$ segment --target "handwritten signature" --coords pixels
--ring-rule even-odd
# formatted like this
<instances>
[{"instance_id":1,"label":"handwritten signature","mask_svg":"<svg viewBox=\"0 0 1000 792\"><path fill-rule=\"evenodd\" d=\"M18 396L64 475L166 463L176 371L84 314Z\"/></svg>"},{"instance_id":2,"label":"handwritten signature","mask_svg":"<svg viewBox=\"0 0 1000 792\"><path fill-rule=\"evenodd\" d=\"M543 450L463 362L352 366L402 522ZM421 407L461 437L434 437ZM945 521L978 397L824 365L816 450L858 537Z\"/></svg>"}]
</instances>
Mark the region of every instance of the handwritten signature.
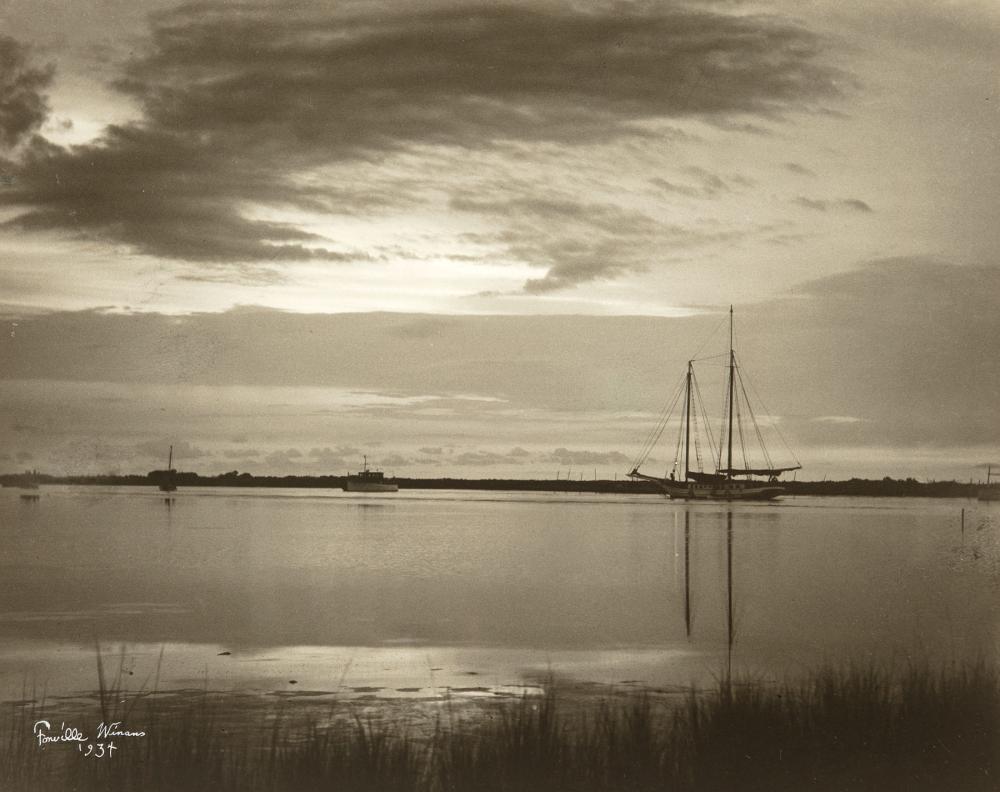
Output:
<instances>
[{"instance_id":1,"label":"handwritten signature","mask_svg":"<svg viewBox=\"0 0 1000 792\"><path fill-rule=\"evenodd\" d=\"M105 756L111 757L119 747L115 745L114 739L135 738L146 737L146 732L142 730L133 730L126 728L122 722L100 723L96 730L97 740L91 740L77 727L62 722L59 729L53 732L52 724L46 720L38 720L33 726L32 732L40 748L44 749L48 745L64 743L75 744L78 751L89 757L101 758Z\"/></svg>"}]
</instances>

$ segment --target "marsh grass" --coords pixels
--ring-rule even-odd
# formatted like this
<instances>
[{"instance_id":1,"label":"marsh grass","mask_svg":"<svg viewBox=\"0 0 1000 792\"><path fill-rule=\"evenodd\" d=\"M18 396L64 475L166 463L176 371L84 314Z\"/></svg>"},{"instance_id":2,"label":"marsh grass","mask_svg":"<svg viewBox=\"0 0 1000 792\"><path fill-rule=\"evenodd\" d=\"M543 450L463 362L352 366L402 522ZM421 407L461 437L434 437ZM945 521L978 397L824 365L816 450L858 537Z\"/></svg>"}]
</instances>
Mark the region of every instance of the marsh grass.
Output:
<instances>
[{"instance_id":1,"label":"marsh grass","mask_svg":"<svg viewBox=\"0 0 1000 792\"><path fill-rule=\"evenodd\" d=\"M1000 746L1000 682L995 668L982 663L896 670L862 666L820 671L802 682L785 685L721 678L713 687L670 699L650 691L611 696L583 708L552 683L542 696L527 696L482 707L475 716L445 701L429 729L413 734L406 722L377 719L349 702L333 702L322 716L284 704L255 710L243 728L233 728L234 698L203 691L184 696L122 695L100 669L100 715L141 725L149 736L125 743L113 760L83 760L71 749L39 751L30 739L30 724L45 707L37 703L12 708L0 742L0 789L16 791L49 788L88 790L178 790L400 792L633 792L682 790L997 790L997 753Z\"/></svg>"}]
</instances>

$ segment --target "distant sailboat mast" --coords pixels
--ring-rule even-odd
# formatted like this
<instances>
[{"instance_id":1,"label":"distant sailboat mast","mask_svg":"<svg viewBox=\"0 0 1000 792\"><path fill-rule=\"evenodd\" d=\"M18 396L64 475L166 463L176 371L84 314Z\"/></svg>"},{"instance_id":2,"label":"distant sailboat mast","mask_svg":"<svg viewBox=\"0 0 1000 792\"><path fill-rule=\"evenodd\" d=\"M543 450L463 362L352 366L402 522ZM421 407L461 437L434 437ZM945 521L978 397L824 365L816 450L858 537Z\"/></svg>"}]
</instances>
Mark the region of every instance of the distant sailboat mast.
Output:
<instances>
[{"instance_id":1,"label":"distant sailboat mast","mask_svg":"<svg viewBox=\"0 0 1000 792\"><path fill-rule=\"evenodd\" d=\"M691 395L693 371L693 361L688 361L686 393L686 403L685 412L686 416L685 443L685 462L684 481L688 480L690 473L690 426L691 404Z\"/></svg>"},{"instance_id":2,"label":"distant sailboat mast","mask_svg":"<svg viewBox=\"0 0 1000 792\"><path fill-rule=\"evenodd\" d=\"M159 486L159 490L165 492L172 492L176 490L175 473L172 466L172 459L173 445L169 445L168 460L168 465L166 471L164 471Z\"/></svg>"},{"instance_id":3,"label":"distant sailboat mast","mask_svg":"<svg viewBox=\"0 0 1000 792\"><path fill-rule=\"evenodd\" d=\"M728 415L728 445L727 466L726 479L732 480L732 456L733 434L734 391L735 381L735 358L733 346L733 307L731 304L730 309L730 346L729 355L730 359L729 374Z\"/></svg>"}]
</instances>

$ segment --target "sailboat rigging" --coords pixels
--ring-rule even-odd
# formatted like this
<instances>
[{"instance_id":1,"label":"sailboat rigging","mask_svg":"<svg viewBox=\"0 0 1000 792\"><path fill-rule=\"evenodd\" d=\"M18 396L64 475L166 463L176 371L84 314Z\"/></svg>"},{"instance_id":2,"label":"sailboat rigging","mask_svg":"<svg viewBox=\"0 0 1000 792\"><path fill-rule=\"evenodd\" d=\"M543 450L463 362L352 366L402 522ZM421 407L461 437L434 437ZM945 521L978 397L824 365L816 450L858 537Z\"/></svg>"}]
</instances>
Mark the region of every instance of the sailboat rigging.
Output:
<instances>
[{"instance_id":1,"label":"sailboat rigging","mask_svg":"<svg viewBox=\"0 0 1000 792\"><path fill-rule=\"evenodd\" d=\"M678 390L644 445L629 474L631 478L656 482L670 498L716 500L769 500L780 496L785 490L778 482L780 474L800 469L799 461L787 466L775 466L767 450L746 389L746 384L734 350L733 308L729 309L729 348L727 358L727 382L720 442L717 447L707 420L704 427L715 468L714 472L707 472L702 469L698 408L705 414L704 404L695 374L694 362L722 357L693 359L688 362L682 390ZM682 394L681 427L677 442L673 468L668 477L651 476L640 472L639 468L645 463L673 415ZM754 464L748 455L745 418L749 419L763 457L761 464ZM742 458L742 467L734 459L734 439L738 440L738 450ZM692 449L696 457L692 466ZM683 475L677 475L681 466ZM766 477L763 481L753 477Z\"/></svg>"}]
</instances>

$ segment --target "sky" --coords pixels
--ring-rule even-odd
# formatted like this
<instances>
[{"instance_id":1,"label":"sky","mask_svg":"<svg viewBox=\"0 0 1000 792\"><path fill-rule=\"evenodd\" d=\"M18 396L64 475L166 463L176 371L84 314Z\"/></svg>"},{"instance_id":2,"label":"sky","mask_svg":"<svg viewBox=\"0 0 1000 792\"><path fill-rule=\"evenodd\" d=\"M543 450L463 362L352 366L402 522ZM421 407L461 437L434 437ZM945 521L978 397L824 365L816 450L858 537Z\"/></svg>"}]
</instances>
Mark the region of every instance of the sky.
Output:
<instances>
[{"instance_id":1,"label":"sky","mask_svg":"<svg viewBox=\"0 0 1000 792\"><path fill-rule=\"evenodd\" d=\"M626 474L692 355L725 351L725 317L733 304L738 355L762 400L757 410L785 461L801 461L803 480L852 476L981 479L983 463L1000 460L999 226L994 219L1000 193L1000 7L992 2L565 2L172 3L155 0L0 0L0 322L0 472L34 467L52 473L142 472L162 465L172 443L179 468L201 472L344 473L369 460L398 476L619 478ZM721 411L723 388L711 366L704 381L708 413ZM674 455L671 440L650 457L651 472L663 472Z\"/></svg>"}]
</instances>

